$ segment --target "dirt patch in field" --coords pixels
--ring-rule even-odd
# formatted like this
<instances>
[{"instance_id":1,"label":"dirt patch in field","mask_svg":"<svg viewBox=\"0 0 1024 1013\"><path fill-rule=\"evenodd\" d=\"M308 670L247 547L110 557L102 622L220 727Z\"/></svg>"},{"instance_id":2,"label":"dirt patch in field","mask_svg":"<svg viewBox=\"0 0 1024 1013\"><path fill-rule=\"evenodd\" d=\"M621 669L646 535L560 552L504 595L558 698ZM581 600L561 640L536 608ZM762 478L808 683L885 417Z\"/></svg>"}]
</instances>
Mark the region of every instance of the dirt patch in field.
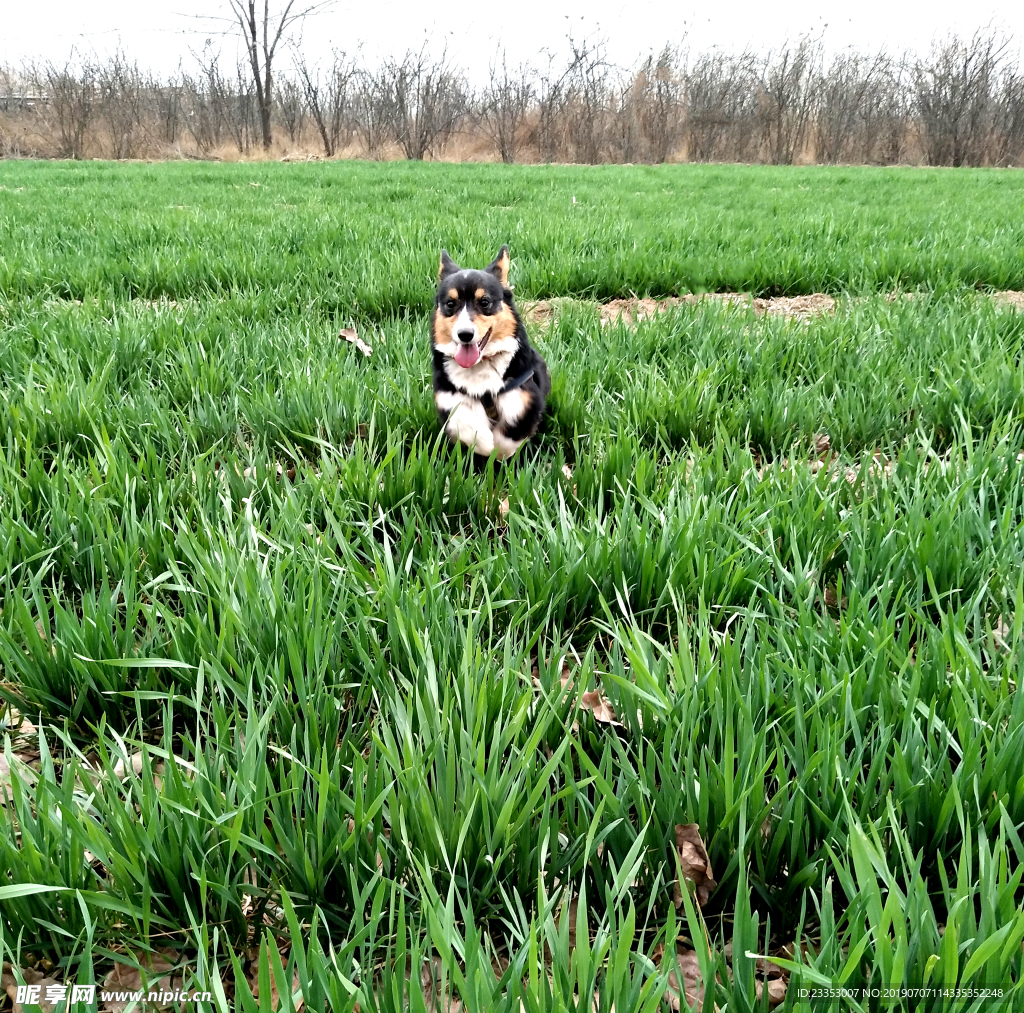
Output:
<instances>
[{"instance_id":1,"label":"dirt patch in field","mask_svg":"<svg viewBox=\"0 0 1024 1013\"><path fill-rule=\"evenodd\" d=\"M1016 291L1011 290L994 293L993 298L997 305L1007 306L1019 310L1024 310L1024 291Z\"/></svg>"},{"instance_id":2,"label":"dirt patch in field","mask_svg":"<svg viewBox=\"0 0 1024 1013\"><path fill-rule=\"evenodd\" d=\"M836 298L825 293L818 293L788 297L754 297L746 293L689 293L679 297L615 299L599 305L602 324L621 321L630 327L659 313L685 304L694 305L704 302L751 307L755 313L800 320L806 320L833 312L836 307ZM579 300L563 297L524 305L523 316L527 323L548 324L568 305L596 305ZM1024 311L1024 291L1011 291L992 292L991 297L996 305ZM915 292L891 292L885 297L888 302L914 299Z\"/></svg>"},{"instance_id":3,"label":"dirt patch in field","mask_svg":"<svg viewBox=\"0 0 1024 1013\"><path fill-rule=\"evenodd\" d=\"M630 326L664 311L685 304L693 305L703 302L711 302L752 307L755 312L795 319L806 319L816 315L831 312L835 306L834 297L823 293L790 297L756 298L744 293L695 293L677 297L616 299L600 305L600 316L602 323L621 321ZM550 322L571 299L556 299L526 305L524 315L528 323L544 323Z\"/></svg>"},{"instance_id":4,"label":"dirt patch in field","mask_svg":"<svg viewBox=\"0 0 1024 1013\"><path fill-rule=\"evenodd\" d=\"M788 318L803 319L831 312L835 309L835 298L822 292L809 295L789 297L781 297L753 300L755 312L762 312L772 315L780 315Z\"/></svg>"}]
</instances>

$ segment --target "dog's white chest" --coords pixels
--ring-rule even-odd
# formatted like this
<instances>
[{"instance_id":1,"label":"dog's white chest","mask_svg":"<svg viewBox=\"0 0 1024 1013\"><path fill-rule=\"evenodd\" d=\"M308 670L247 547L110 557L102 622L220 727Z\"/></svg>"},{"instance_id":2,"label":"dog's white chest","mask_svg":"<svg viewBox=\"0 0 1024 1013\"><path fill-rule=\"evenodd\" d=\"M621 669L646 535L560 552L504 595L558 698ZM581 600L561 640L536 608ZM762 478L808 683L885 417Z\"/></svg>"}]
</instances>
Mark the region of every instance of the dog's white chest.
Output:
<instances>
[{"instance_id":1,"label":"dog's white chest","mask_svg":"<svg viewBox=\"0 0 1024 1013\"><path fill-rule=\"evenodd\" d=\"M446 359L444 365L448 378L457 389L477 398L489 393L496 394L503 386L506 371L513 355L511 351L496 354L483 359L471 367L467 368L461 367L452 359Z\"/></svg>"}]
</instances>

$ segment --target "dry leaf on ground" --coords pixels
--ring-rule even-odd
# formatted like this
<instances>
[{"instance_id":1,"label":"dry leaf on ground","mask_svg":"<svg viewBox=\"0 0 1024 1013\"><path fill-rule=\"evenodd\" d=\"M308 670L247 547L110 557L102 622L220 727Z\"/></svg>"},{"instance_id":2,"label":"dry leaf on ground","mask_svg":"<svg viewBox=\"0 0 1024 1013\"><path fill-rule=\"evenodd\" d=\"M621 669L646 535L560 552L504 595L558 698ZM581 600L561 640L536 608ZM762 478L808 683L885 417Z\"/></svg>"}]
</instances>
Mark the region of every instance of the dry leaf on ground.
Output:
<instances>
[{"instance_id":1,"label":"dry leaf on ground","mask_svg":"<svg viewBox=\"0 0 1024 1013\"><path fill-rule=\"evenodd\" d=\"M844 595L841 599L838 597L837 588L832 586L825 587L823 595L824 604L829 608L836 608L846 610L848 603L848 598Z\"/></svg>"},{"instance_id":2,"label":"dry leaf on ground","mask_svg":"<svg viewBox=\"0 0 1024 1013\"><path fill-rule=\"evenodd\" d=\"M697 904L702 908L716 886L707 850L701 838L698 824L675 825L676 847L683 878L695 884ZM682 895L678 880L674 886L674 902L677 908L682 904Z\"/></svg>"},{"instance_id":3,"label":"dry leaf on ground","mask_svg":"<svg viewBox=\"0 0 1024 1013\"><path fill-rule=\"evenodd\" d=\"M378 848L374 854L377 870L382 872L384 865L384 860ZM349 817L347 824L348 832L353 833L355 829L355 822L353 818ZM391 832L391 827L383 827L383 835L386 840L390 840ZM372 826L367 831L367 842L372 844L374 835Z\"/></svg>"},{"instance_id":4,"label":"dry leaf on ground","mask_svg":"<svg viewBox=\"0 0 1024 1013\"><path fill-rule=\"evenodd\" d=\"M15 715L20 722L20 726L14 727L12 724L12 733L23 737L36 735L37 730L37 726L21 715ZM51 653L56 655L56 649L51 647Z\"/></svg>"},{"instance_id":5,"label":"dry leaf on ground","mask_svg":"<svg viewBox=\"0 0 1024 1013\"><path fill-rule=\"evenodd\" d=\"M31 722L24 719L17 710L8 706L6 717L0 720L0 731L7 730L13 735L17 734L26 735L34 731L35 727ZM35 624L35 630L40 641L44 644L51 643L49 634L41 621L37 620ZM33 647L26 644L22 646L26 655L32 656ZM50 644L50 653L53 658L57 656L56 645Z\"/></svg>"},{"instance_id":6,"label":"dry leaf on ground","mask_svg":"<svg viewBox=\"0 0 1024 1013\"><path fill-rule=\"evenodd\" d=\"M288 465L287 470L281 462L275 462L275 472L278 482L282 476L287 476L290 482L294 482L296 477L296 468L294 464ZM241 473L242 477L247 480L254 480L257 474L255 466L250 466L243 469Z\"/></svg>"},{"instance_id":7,"label":"dry leaf on ground","mask_svg":"<svg viewBox=\"0 0 1024 1013\"><path fill-rule=\"evenodd\" d=\"M603 694L599 685L595 689L583 693L579 702L579 709L591 712L596 721L618 727L622 727L621 723L617 721L614 709L609 700ZM563 663L560 681L563 697L567 692L574 692L573 677L567 663ZM540 687L539 670L535 665L532 675L532 682L535 687ZM576 726L574 722L574 731Z\"/></svg>"},{"instance_id":8,"label":"dry leaf on ground","mask_svg":"<svg viewBox=\"0 0 1024 1013\"><path fill-rule=\"evenodd\" d=\"M580 709L590 711L598 722L621 727L621 723L616 720L614 709L599 688L582 694L580 701Z\"/></svg>"},{"instance_id":9,"label":"dry leaf on ground","mask_svg":"<svg viewBox=\"0 0 1024 1013\"><path fill-rule=\"evenodd\" d=\"M280 998L279 987L274 968L274 963L272 959L269 964L270 970L270 984L271 988L270 1001L271 1009L275 1011L279 1008L281 1002ZM258 967L259 963L258 958L253 960L250 972L250 988L254 999L259 999L259 982ZM293 975L291 991L293 995L299 991L300 985L297 967ZM294 1003L294 1010L298 1013L304 1008L304 997L300 994Z\"/></svg>"},{"instance_id":10,"label":"dry leaf on ground","mask_svg":"<svg viewBox=\"0 0 1024 1013\"><path fill-rule=\"evenodd\" d=\"M443 965L439 957L435 956L424 962L421 968L421 984L426 1007L428 1013L459 1013L462 1009L462 1002L452 994L451 979L449 975L446 981L443 975Z\"/></svg>"},{"instance_id":11,"label":"dry leaf on ground","mask_svg":"<svg viewBox=\"0 0 1024 1013\"><path fill-rule=\"evenodd\" d=\"M359 337L355 328L343 328L338 336L355 345L364 355L368 357L372 355L372 348Z\"/></svg>"},{"instance_id":12,"label":"dry leaf on ground","mask_svg":"<svg viewBox=\"0 0 1024 1013\"><path fill-rule=\"evenodd\" d=\"M1006 622L1001 615L997 620L993 628L993 639L997 648L1004 652L1008 652L1012 641L1013 627L1013 621Z\"/></svg>"},{"instance_id":13,"label":"dry leaf on ground","mask_svg":"<svg viewBox=\"0 0 1024 1013\"><path fill-rule=\"evenodd\" d=\"M507 517L510 511L510 504L507 496L499 505L499 515L503 518Z\"/></svg>"},{"instance_id":14,"label":"dry leaf on ground","mask_svg":"<svg viewBox=\"0 0 1024 1013\"><path fill-rule=\"evenodd\" d=\"M141 751L135 751L129 756L127 765L123 759L119 759L113 769L113 775L118 780L123 780L127 775L129 769L141 777L143 773L143 755ZM154 757L150 757L150 766L153 785L159 791L162 786L162 778L165 768L164 760Z\"/></svg>"},{"instance_id":15,"label":"dry leaf on ground","mask_svg":"<svg viewBox=\"0 0 1024 1013\"><path fill-rule=\"evenodd\" d=\"M564 892L560 900L556 916L556 925L561 926L564 918L568 917L568 951L571 956L576 947L576 933L578 900L576 896L568 892ZM543 946L544 960L550 965L554 959L547 941L545 939ZM564 839L564 835L560 835L560 844ZM555 877L556 888L560 881Z\"/></svg>"},{"instance_id":16,"label":"dry leaf on ground","mask_svg":"<svg viewBox=\"0 0 1024 1013\"><path fill-rule=\"evenodd\" d=\"M285 473L289 479L294 482L296 473L296 469L294 465L289 465L286 473L284 466L279 462L275 462L275 471L278 482ZM257 474L257 470L255 466L247 466L239 472L236 465L236 471L244 480L255 480Z\"/></svg>"},{"instance_id":17,"label":"dry leaf on ground","mask_svg":"<svg viewBox=\"0 0 1024 1013\"><path fill-rule=\"evenodd\" d=\"M123 759L119 759L114 766L113 771L114 776L120 779L124 778L130 768L137 775L141 775L144 768L143 752L139 751L135 751L129 756L127 765ZM152 763L152 768L155 773L158 767L162 773L163 768L163 760Z\"/></svg>"},{"instance_id":18,"label":"dry leaf on ground","mask_svg":"<svg viewBox=\"0 0 1024 1013\"><path fill-rule=\"evenodd\" d=\"M37 770L40 753L39 748L26 745L23 749L11 749L10 760L7 755L3 740L0 740L0 784L10 781L12 761L17 768L23 781L28 784L34 784L38 778Z\"/></svg>"},{"instance_id":19,"label":"dry leaf on ground","mask_svg":"<svg viewBox=\"0 0 1024 1013\"><path fill-rule=\"evenodd\" d=\"M691 1009L695 1002L702 1004L704 997L704 988L698 956L694 950L678 947L676 955L678 971L674 968L670 971L665 1000L673 1011L681 1010L684 998L686 1008ZM652 954L652 958L655 963L660 963L664 954L664 945L659 943ZM680 986L680 975L682 979L682 990Z\"/></svg>"},{"instance_id":20,"label":"dry leaf on ground","mask_svg":"<svg viewBox=\"0 0 1024 1013\"><path fill-rule=\"evenodd\" d=\"M876 474L880 474L887 479L891 476L895 463L893 460L887 460L880 450L876 450L869 465L870 473Z\"/></svg>"},{"instance_id":21,"label":"dry leaf on ground","mask_svg":"<svg viewBox=\"0 0 1024 1013\"><path fill-rule=\"evenodd\" d=\"M755 963L755 984L756 996L759 1001L763 992L767 990L769 1008L773 1008L784 1002L788 985L789 975L785 970L778 965L759 956Z\"/></svg>"},{"instance_id":22,"label":"dry leaf on ground","mask_svg":"<svg viewBox=\"0 0 1024 1013\"><path fill-rule=\"evenodd\" d=\"M787 989L787 981L777 978L773 978L764 983L757 981L755 982L756 994L757 999L760 1001L763 990L767 988L769 1008L773 1008L783 1003L785 1000Z\"/></svg>"},{"instance_id":23,"label":"dry leaf on ground","mask_svg":"<svg viewBox=\"0 0 1024 1013\"><path fill-rule=\"evenodd\" d=\"M756 995L759 1001L763 991L767 989L769 1007L773 1008L784 1002L788 984L788 973L778 965L763 958L757 958L755 968L756 977L755 981Z\"/></svg>"},{"instance_id":24,"label":"dry leaf on ground","mask_svg":"<svg viewBox=\"0 0 1024 1013\"><path fill-rule=\"evenodd\" d=\"M64 989L62 985L54 979L45 976L42 972L31 969L25 969L20 972L25 985L39 987L39 993L38 1007L45 1013L52 1013L62 998L47 990L52 989ZM13 967L10 963L4 962L0 971L0 985L12 1003L13 1013L23 1013L23 1005L17 1001L17 994L18 984L13 971Z\"/></svg>"},{"instance_id":25,"label":"dry leaf on ground","mask_svg":"<svg viewBox=\"0 0 1024 1013\"><path fill-rule=\"evenodd\" d=\"M181 975L169 975L164 973L171 970L178 958L178 954L170 950L153 953L134 953L133 958L145 969L145 973L138 968L123 962L116 962L103 981L102 989L108 992L130 993L139 991L173 993L182 989L183 980ZM123 1013L134 1001L126 999L108 999L102 1009L108 1013ZM167 1001L163 1003L146 1001L133 1007L140 1012L174 1008L174 1002Z\"/></svg>"}]
</instances>

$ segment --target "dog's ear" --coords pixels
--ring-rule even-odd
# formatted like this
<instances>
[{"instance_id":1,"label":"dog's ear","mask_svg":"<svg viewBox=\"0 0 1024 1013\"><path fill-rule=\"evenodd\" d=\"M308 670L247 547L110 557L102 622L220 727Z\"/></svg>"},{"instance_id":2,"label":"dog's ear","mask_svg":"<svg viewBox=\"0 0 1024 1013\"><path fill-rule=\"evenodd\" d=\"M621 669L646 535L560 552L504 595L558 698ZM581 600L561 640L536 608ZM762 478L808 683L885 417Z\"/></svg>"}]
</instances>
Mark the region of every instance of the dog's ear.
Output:
<instances>
[{"instance_id":1,"label":"dog's ear","mask_svg":"<svg viewBox=\"0 0 1024 1013\"><path fill-rule=\"evenodd\" d=\"M508 280L509 262L509 253L507 245L503 245L494 261L485 270L495 275L499 280L503 286L507 286Z\"/></svg>"},{"instance_id":2,"label":"dog's ear","mask_svg":"<svg viewBox=\"0 0 1024 1013\"><path fill-rule=\"evenodd\" d=\"M440 260L438 278L439 281L451 274L459 272L460 268L451 258L446 250L442 249L440 256Z\"/></svg>"}]
</instances>

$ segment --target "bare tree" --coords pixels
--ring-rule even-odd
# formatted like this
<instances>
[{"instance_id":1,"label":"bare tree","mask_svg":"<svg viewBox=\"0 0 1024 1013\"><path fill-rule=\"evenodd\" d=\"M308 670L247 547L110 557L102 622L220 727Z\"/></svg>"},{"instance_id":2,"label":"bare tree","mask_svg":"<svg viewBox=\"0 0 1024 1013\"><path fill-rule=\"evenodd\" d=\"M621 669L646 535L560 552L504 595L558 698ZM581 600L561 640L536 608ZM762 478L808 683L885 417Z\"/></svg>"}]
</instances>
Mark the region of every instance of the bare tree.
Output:
<instances>
[{"instance_id":1,"label":"bare tree","mask_svg":"<svg viewBox=\"0 0 1024 1013\"><path fill-rule=\"evenodd\" d=\"M858 53L844 53L835 57L827 69L823 71L815 89L816 97L815 119L816 135L816 155L818 161L833 164L849 160L871 71L865 68L863 59Z\"/></svg>"},{"instance_id":2,"label":"bare tree","mask_svg":"<svg viewBox=\"0 0 1024 1013\"><path fill-rule=\"evenodd\" d=\"M611 102L611 75L613 69L606 56L604 40L584 39L578 42L569 36L570 59L568 68L562 79L564 94L561 112L565 119L565 135L569 142L571 157L574 162L592 164L600 162L604 154L604 141L608 134L608 113Z\"/></svg>"},{"instance_id":3,"label":"bare tree","mask_svg":"<svg viewBox=\"0 0 1024 1013\"><path fill-rule=\"evenodd\" d=\"M682 152L692 161L791 162L807 154L825 163L922 161L953 165L1018 165L1024 156L1024 72L1000 36L984 30L965 40L952 35L924 57L845 52L824 64L820 44L805 37L770 54L706 52L685 60L671 45L625 69L607 60L601 39L569 40L568 54L548 55L546 68L509 67L502 52L495 55L488 84L472 101L458 66L424 49L370 68L339 52L329 66L309 67L296 46L294 75L280 74L279 46L301 18L332 0L228 0L231 16L222 18L230 35L244 31L246 58L225 66L210 40L192 67L158 80L121 51L99 65L72 54L64 62L27 65L19 71L0 66L0 158L27 153L76 158L99 152L121 158L163 153L171 145L184 154L211 154L228 143L244 153L271 140L267 116L296 143L309 140L314 125L328 157L336 154L358 137L370 157L393 157L396 149L412 160L438 155L458 130L466 129L489 142L504 162L530 155L546 161L664 161Z\"/></svg>"},{"instance_id":4,"label":"bare tree","mask_svg":"<svg viewBox=\"0 0 1024 1013\"><path fill-rule=\"evenodd\" d=\"M324 0L296 8L296 0L284 0L283 9L271 10L271 0L234 0L228 0L234 19L240 32L245 46L259 113L263 147L269 149L272 143L272 118L274 80L273 65L278 47L296 25L301 24L306 18L327 6L332 0Z\"/></svg>"},{"instance_id":5,"label":"bare tree","mask_svg":"<svg viewBox=\"0 0 1024 1013\"><path fill-rule=\"evenodd\" d=\"M679 68L678 53L667 44L657 58L652 55L645 59L620 90L617 113L620 152L625 162L646 161L660 163L666 161L679 145L683 137L685 102L685 79Z\"/></svg>"},{"instance_id":6,"label":"bare tree","mask_svg":"<svg viewBox=\"0 0 1024 1013\"><path fill-rule=\"evenodd\" d=\"M356 75L354 101L356 126L368 156L375 159L382 156L385 145L392 140L392 127L394 116L392 108L393 98L385 73L381 71L376 73L364 68Z\"/></svg>"},{"instance_id":7,"label":"bare tree","mask_svg":"<svg viewBox=\"0 0 1024 1013\"><path fill-rule=\"evenodd\" d=\"M9 67L5 65L0 65L0 113L22 112L24 89L21 85L15 72ZM5 128L5 124L0 121L0 158L17 157L20 153L20 146L15 140L11 131Z\"/></svg>"},{"instance_id":8,"label":"bare tree","mask_svg":"<svg viewBox=\"0 0 1024 1013\"><path fill-rule=\"evenodd\" d=\"M199 73L195 78L187 74L182 75L183 114L186 127L200 152L206 153L220 146L228 129L228 121L233 115L233 88L220 72L219 55L208 45L202 57L198 57Z\"/></svg>"},{"instance_id":9,"label":"bare tree","mask_svg":"<svg viewBox=\"0 0 1024 1013\"><path fill-rule=\"evenodd\" d=\"M915 68L915 96L928 162L933 165L979 165L983 163L994 119L996 87L1000 66L1008 44L994 35L979 31L968 42L954 35L933 47L929 59L918 62Z\"/></svg>"},{"instance_id":10,"label":"bare tree","mask_svg":"<svg viewBox=\"0 0 1024 1013\"><path fill-rule=\"evenodd\" d=\"M867 83L862 99L855 146L850 156L851 160L872 164L897 164L906 160L912 133L912 99L906 56L896 58L881 53L875 60L872 74Z\"/></svg>"},{"instance_id":11,"label":"bare tree","mask_svg":"<svg viewBox=\"0 0 1024 1013\"><path fill-rule=\"evenodd\" d=\"M1004 74L995 109L995 123L996 133L992 158L993 164L1004 165L1019 165L1024 149L1024 76L1020 72L1011 70Z\"/></svg>"},{"instance_id":12,"label":"bare tree","mask_svg":"<svg viewBox=\"0 0 1024 1013\"><path fill-rule=\"evenodd\" d=\"M802 38L793 49L787 45L766 59L762 75L761 109L762 131L768 160L774 164L792 164L806 145L815 101L815 82L818 77L817 66L820 56L820 47L807 38Z\"/></svg>"},{"instance_id":13,"label":"bare tree","mask_svg":"<svg viewBox=\"0 0 1024 1013\"><path fill-rule=\"evenodd\" d=\"M377 76L376 94L388 117L392 134L408 159L422 160L427 154L436 154L450 139L469 106L464 81L449 65L445 53L435 60L428 58L425 46L418 54L409 51L401 61L391 60L385 62Z\"/></svg>"},{"instance_id":14,"label":"bare tree","mask_svg":"<svg viewBox=\"0 0 1024 1013\"><path fill-rule=\"evenodd\" d=\"M713 161L720 160L743 161L757 157L757 140L755 136L758 107L757 97L758 75L754 55L748 51L734 57L714 51L700 55L686 74L687 112L686 128L688 156L692 161Z\"/></svg>"},{"instance_id":15,"label":"bare tree","mask_svg":"<svg viewBox=\"0 0 1024 1013\"><path fill-rule=\"evenodd\" d=\"M150 96L149 103L156 126L157 135L167 144L174 145L178 143L182 122L184 87L183 76L179 70L178 75L173 75L164 83L152 79L149 84Z\"/></svg>"},{"instance_id":16,"label":"bare tree","mask_svg":"<svg viewBox=\"0 0 1024 1013\"><path fill-rule=\"evenodd\" d=\"M229 113L226 117L225 121L239 152L244 153L249 151L258 135L266 136L262 131L262 108L252 79L245 64L237 63L235 81L227 96Z\"/></svg>"},{"instance_id":17,"label":"bare tree","mask_svg":"<svg viewBox=\"0 0 1024 1013\"><path fill-rule=\"evenodd\" d=\"M509 71L504 52L502 52L500 70L496 58L490 67L490 81L480 100L476 119L480 129L497 150L503 162L508 164L514 163L523 140L523 129L535 95L528 68L523 66L513 73Z\"/></svg>"},{"instance_id":18,"label":"bare tree","mask_svg":"<svg viewBox=\"0 0 1024 1013\"><path fill-rule=\"evenodd\" d=\"M348 144L351 139L354 126L355 87L357 79L357 68L354 60L335 50L332 64L327 72L325 81L321 81L319 72L311 72L301 55L297 56L296 64L308 108L323 142L326 157L335 155L340 143Z\"/></svg>"},{"instance_id":19,"label":"bare tree","mask_svg":"<svg viewBox=\"0 0 1024 1013\"><path fill-rule=\"evenodd\" d=\"M47 103L39 107L46 126L56 142L56 157L79 159L84 155L86 134L94 115L96 69L87 61L77 65L73 54L62 66L50 62L39 68L33 68L32 77L35 88L47 95Z\"/></svg>"},{"instance_id":20,"label":"bare tree","mask_svg":"<svg viewBox=\"0 0 1024 1013\"><path fill-rule=\"evenodd\" d=\"M562 125L562 113L565 102L565 80L571 68L555 69L555 56L547 51L548 62L547 67L538 75L536 124L533 133L532 140L538 147L541 160L545 162L556 161L560 151L562 138L559 129Z\"/></svg>"},{"instance_id":21,"label":"bare tree","mask_svg":"<svg viewBox=\"0 0 1024 1013\"><path fill-rule=\"evenodd\" d=\"M112 154L115 159L125 159L135 157L144 131L144 98L145 84L143 76L135 62L130 62L125 54L118 50L97 71L98 90L104 119L108 129Z\"/></svg>"},{"instance_id":22,"label":"bare tree","mask_svg":"<svg viewBox=\"0 0 1024 1013\"><path fill-rule=\"evenodd\" d=\"M559 159L594 164L608 153L614 98L613 69L605 54L605 44L600 38L577 41L569 36L569 58L563 66L556 67L556 58L549 51L547 67L537 76L537 106L532 140L537 145L542 160L548 162Z\"/></svg>"},{"instance_id":23,"label":"bare tree","mask_svg":"<svg viewBox=\"0 0 1024 1013\"><path fill-rule=\"evenodd\" d=\"M294 144L302 134L306 122L307 108L304 90L301 82L289 77L285 77L280 80L277 88L278 96L277 106L279 119L286 131L290 141Z\"/></svg>"}]
</instances>

